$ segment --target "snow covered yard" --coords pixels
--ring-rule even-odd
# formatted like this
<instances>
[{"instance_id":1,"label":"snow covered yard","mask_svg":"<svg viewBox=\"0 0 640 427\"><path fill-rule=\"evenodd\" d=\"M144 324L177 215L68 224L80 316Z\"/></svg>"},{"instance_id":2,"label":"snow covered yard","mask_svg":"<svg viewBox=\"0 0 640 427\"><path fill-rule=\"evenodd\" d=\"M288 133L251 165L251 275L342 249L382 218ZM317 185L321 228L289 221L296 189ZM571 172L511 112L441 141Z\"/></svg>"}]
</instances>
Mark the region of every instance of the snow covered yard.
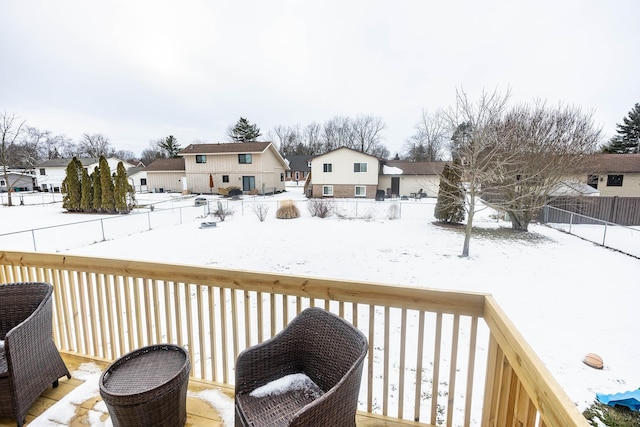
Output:
<instances>
[{"instance_id":1,"label":"snow covered yard","mask_svg":"<svg viewBox=\"0 0 640 427\"><path fill-rule=\"evenodd\" d=\"M236 212L213 229L199 229L205 210L193 207L193 199L173 198L172 220L149 231L118 233L104 241L92 238L84 245L60 245L88 233L82 226L65 227L38 238L38 247L50 245L48 250L84 255L215 266L227 268L375 282L410 286L492 293L558 381L581 410L593 402L596 392L613 393L640 387L640 374L634 365L640 357L637 322L635 316L639 292L637 275L640 260L600 247L544 226L532 225L528 234L514 234L499 229L510 224L494 220L489 210L481 212L476 225L482 228L471 241L471 258L460 258L463 236L460 230L440 226L433 222L433 199L397 202L359 203L357 220L353 203L348 205L336 200L342 215L323 219L310 217L300 188L290 188L287 193L271 197L231 201L228 206ZM50 225L87 219L84 215L64 214L59 204L37 205L0 208L0 234L33 228L35 223ZM295 199L301 213L301 219L276 220L277 199ZM602 371L592 369L580 362L588 351L601 354L605 365ZM11 250L33 250L19 246L30 238L24 233L19 240L0 236L0 248ZM252 204L263 204L269 207L267 219L262 223L251 211ZM170 196L151 194L138 197L146 204ZM130 215L116 219L123 229L138 219ZM401 214L399 219L389 219L389 208L396 204Z\"/></svg>"}]
</instances>

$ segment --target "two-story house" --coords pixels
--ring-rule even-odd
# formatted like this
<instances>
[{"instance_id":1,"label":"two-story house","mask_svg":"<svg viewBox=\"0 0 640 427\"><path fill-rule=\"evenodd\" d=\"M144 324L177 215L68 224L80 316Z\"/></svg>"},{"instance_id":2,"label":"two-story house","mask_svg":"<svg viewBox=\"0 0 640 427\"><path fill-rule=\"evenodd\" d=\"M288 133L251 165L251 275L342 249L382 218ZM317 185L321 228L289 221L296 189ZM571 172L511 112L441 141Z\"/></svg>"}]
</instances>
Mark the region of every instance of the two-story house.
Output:
<instances>
[{"instance_id":1,"label":"two-story house","mask_svg":"<svg viewBox=\"0 0 640 427\"><path fill-rule=\"evenodd\" d=\"M348 198L354 197L375 198L378 187L378 181L380 170L380 160L376 157L344 146L313 158L311 165L311 192L314 197L325 197Z\"/></svg>"},{"instance_id":2,"label":"two-story house","mask_svg":"<svg viewBox=\"0 0 640 427\"><path fill-rule=\"evenodd\" d=\"M52 192L60 192L62 183L66 176L66 169L72 158L54 158L43 162L35 166L38 172L37 177L37 183L41 191ZM94 157L90 158L77 158L89 174L93 173L95 168L99 165L99 158ZM108 157L107 162L112 173L116 172L118 163L122 161L127 169L133 165L114 157Z\"/></svg>"},{"instance_id":3,"label":"two-story house","mask_svg":"<svg viewBox=\"0 0 640 427\"><path fill-rule=\"evenodd\" d=\"M178 154L184 158L186 184L182 187L193 193L217 193L218 188L237 187L246 193L257 193L261 194L285 191L285 173L289 168L286 162L271 142L247 142L243 143L191 144Z\"/></svg>"}]
</instances>

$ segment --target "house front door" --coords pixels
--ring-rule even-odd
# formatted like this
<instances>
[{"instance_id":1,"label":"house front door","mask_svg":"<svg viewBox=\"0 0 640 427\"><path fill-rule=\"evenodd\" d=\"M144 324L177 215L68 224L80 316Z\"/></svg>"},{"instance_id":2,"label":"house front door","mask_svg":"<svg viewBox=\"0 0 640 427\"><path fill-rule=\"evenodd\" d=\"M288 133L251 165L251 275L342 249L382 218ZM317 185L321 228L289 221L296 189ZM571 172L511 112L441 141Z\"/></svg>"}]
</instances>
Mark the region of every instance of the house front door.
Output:
<instances>
[{"instance_id":1,"label":"house front door","mask_svg":"<svg viewBox=\"0 0 640 427\"><path fill-rule=\"evenodd\" d=\"M252 190L255 189L255 177L253 176L244 176L242 177L243 187L243 192L247 192Z\"/></svg>"},{"instance_id":2,"label":"house front door","mask_svg":"<svg viewBox=\"0 0 640 427\"><path fill-rule=\"evenodd\" d=\"M400 186L400 177L392 177L391 180L391 194L394 196L399 196Z\"/></svg>"}]
</instances>

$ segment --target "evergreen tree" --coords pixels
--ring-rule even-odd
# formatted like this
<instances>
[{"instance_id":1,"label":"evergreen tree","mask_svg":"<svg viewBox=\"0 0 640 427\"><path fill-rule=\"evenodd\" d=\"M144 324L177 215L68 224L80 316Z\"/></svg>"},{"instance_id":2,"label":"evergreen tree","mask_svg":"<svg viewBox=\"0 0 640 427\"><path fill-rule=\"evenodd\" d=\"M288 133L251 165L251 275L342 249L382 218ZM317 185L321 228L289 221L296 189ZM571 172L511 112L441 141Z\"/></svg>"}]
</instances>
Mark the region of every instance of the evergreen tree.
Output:
<instances>
[{"instance_id":1,"label":"evergreen tree","mask_svg":"<svg viewBox=\"0 0 640 427\"><path fill-rule=\"evenodd\" d=\"M93 211L93 185L92 180L89 175L86 169L84 168L82 169L81 190L82 188L81 196L80 209L84 212L89 212Z\"/></svg>"},{"instance_id":2,"label":"evergreen tree","mask_svg":"<svg viewBox=\"0 0 640 427\"><path fill-rule=\"evenodd\" d=\"M233 128L229 129L229 135L233 141L238 142L247 142L254 141L261 135L260 130L255 124L251 124L246 118L240 117L240 118Z\"/></svg>"},{"instance_id":3,"label":"evergreen tree","mask_svg":"<svg viewBox=\"0 0 640 427\"><path fill-rule=\"evenodd\" d=\"M464 219L465 215L464 204L464 191L461 182L460 161L455 158L452 166L445 164L440 181L438 197L434 212L436 219L442 222L453 223L461 223Z\"/></svg>"},{"instance_id":4,"label":"evergreen tree","mask_svg":"<svg viewBox=\"0 0 640 427\"><path fill-rule=\"evenodd\" d=\"M80 210L82 194L81 183L80 179L83 168L81 162L74 156L67 166L65 178L62 183L62 192L64 193L63 200L63 207L68 211L75 212Z\"/></svg>"},{"instance_id":5,"label":"evergreen tree","mask_svg":"<svg viewBox=\"0 0 640 427\"><path fill-rule=\"evenodd\" d=\"M101 208L102 202L102 196L100 175L100 171L99 166L96 166L91 176L93 184L92 186L93 194L92 210L95 212L99 212L103 209Z\"/></svg>"},{"instance_id":6,"label":"evergreen tree","mask_svg":"<svg viewBox=\"0 0 640 427\"><path fill-rule=\"evenodd\" d=\"M117 170L115 178L114 196L115 202L115 208L117 212L122 213L128 213L127 198L128 191L130 186L128 182L125 168L123 162L119 162L117 166Z\"/></svg>"},{"instance_id":7,"label":"evergreen tree","mask_svg":"<svg viewBox=\"0 0 640 427\"><path fill-rule=\"evenodd\" d=\"M107 213L114 213L115 209L114 186L109 165L105 157L101 156L99 161L101 192L101 209Z\"/></svg>"},{"instance_id":8,"label":"evergreen tree","mask_svg":"<svg viewBox=\"0 0 640 427\"><path fill-rule=\"evenodd\" d=\"M169 135L168 137L163 140L159 143L159 147L164 150L169 158L175 158L179 157L178 153L182 148L173 135Z\"/></svg>"},{"instance_id":9,"label":"evergreen tree","mask_svg":"<svg viewBox=\"0 0 640 427\"><path fill-rule=\"evenodd\" d=\"M617 134L610 140L609 144L605 145L601 150L605 153L614 153L623 154L640 152L640 104L636 103L627 116L623 118L623 124L617 123Z\"/></svg>"}]
</instances>

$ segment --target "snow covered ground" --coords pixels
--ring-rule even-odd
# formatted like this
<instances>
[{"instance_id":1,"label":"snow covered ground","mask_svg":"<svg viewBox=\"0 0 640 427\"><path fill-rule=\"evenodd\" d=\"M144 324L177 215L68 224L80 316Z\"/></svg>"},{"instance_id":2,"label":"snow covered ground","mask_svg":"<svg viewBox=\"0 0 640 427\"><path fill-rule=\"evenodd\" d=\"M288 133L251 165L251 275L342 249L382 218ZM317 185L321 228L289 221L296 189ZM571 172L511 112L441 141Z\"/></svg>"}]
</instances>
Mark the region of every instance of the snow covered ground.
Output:
<instances>
[{"instance_id":1,"label":"snow covered ground","mask_svg":"<svg viewBox=\"0 0 640 427\"><path fill-rule=\"evenodd\" d=\"M583 409L594 401L596 392L611 393L640 388L640 371L636 368L640 355L639 326L636 315L640 293L640 260L596 245L541 225L531 225L529 234L515 235L495 229L511 226L494 218L490 209L477 214L476 225L484 229L472 238L470 258L461 258L463 235L461 230L441 227L433 222L434 199L377 202L365 201L335 202L342 215L323 219L310 216L300 187L289 187L287 193L269 197L245 197L241 200L223 202L236 212L212 229L199 229L200 223L215 218L206 216L206 208L193 206L193 197L184 199L174 194L142 194L137 197L141 204L158 203L153 211L144 208L131 215L112 217L64 213L60 203L52 203L53 195L24 196L24 206L0 207L0 249L11 250L41 251L201 265L239 269L445 289L491 293L579 408ZM278 201L292 198L302 213L299 219L281 220L275 218ZM604 358L604 370L596 370L583 365L582 358L591 351ZM255 204L270 208L266 220L261 222L251 209ZM12 232L84 221L71 226L4 235ZM398 207L400 219L388 219L393 205ZM213 207L219 197L209 196Z\"/></svg>"}]
</instances>

